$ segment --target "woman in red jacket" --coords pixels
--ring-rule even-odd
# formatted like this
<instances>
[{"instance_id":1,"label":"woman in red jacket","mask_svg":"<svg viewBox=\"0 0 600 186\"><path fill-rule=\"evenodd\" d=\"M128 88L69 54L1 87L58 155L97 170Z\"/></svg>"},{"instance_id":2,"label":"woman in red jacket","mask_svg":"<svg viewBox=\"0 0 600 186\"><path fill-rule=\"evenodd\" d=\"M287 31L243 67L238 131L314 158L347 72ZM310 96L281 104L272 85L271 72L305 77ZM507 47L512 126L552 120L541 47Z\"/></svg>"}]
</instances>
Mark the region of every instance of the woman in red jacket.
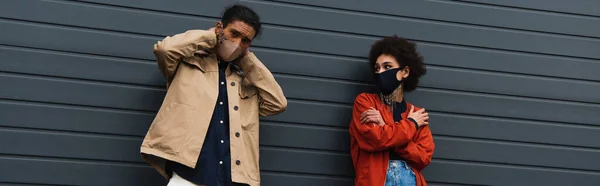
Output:
<instances>
[{"instance_id":1,"label":"woman in red jacket","mask_svg":"<svg viewBox=\"0 0 600 186\"><path fill-rule=\"evenodd\" d=\"M378 41L372 46L369 57L369 63L374 73L376 84L379 90L377 94L363 93L357 96L354 104L352 119L349 129L351 140L351 153L356 174L355 186L425 186L426 183L421 171L430 163L434 149L434 142L428 124L428 113L412 105L404 100L404 93L409 92L416 89L420 77L426 73L423 59L416 50L416 45L402 38L391 36Z\"/></svg>"}]
</instances>

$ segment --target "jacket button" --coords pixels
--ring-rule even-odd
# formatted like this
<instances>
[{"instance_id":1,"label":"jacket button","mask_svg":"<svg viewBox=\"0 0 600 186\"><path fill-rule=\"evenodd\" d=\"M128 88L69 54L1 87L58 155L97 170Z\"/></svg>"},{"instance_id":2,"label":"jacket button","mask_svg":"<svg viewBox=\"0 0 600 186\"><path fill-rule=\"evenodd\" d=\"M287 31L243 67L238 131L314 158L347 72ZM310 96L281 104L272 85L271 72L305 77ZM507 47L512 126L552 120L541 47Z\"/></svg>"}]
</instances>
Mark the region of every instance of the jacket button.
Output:
<instances>
[{"instance_id":1,"label":"jacket button","mask_svg":"<svg viewBox=\"0 0 600 186\"><path fill-rule=\"evenodd\" d=\"M240 165L241 163L241 161L240 160L236 160L236 165Z\"/></svg>"},{"instance_id":2,"label":"jacket button","mask_svg":"<svg viewBox=\"0 0 600 186\"><path fill-rule=\"evenodd\" d=\"M239 131L238 133L237 131L235 134L236 137L239 137L240 135Z\"/></svg>"},{"instance_id":3,"label":"jacket button","mask_svg":"<svg viewBox=\"0 0 600 186\"><path fill-rule=\"evenodd\" d=\"M235 86L235 82L231 82L231 86Z\"/></svg>"},{"instance_id":4,"label":"jacket button","mask_svg":"<svg viewBox=\"0 0 600 186\"><path fill-rule=\"evenodd\" d=\"M234 110L236 111L240 108L238 106L234 106Z\"/></svg>"}]
</instances>

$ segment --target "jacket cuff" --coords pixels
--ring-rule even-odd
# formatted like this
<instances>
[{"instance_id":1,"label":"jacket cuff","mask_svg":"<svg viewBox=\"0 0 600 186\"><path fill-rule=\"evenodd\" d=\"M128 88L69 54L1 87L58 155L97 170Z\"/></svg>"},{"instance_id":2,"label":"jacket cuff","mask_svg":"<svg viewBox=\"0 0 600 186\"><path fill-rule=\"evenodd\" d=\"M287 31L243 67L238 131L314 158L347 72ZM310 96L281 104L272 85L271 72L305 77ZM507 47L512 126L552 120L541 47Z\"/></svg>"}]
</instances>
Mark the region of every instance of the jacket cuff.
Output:
<instances>
[{"instance_id":1,"label":"jacket cuff","mask_svg":"<svg viewBox=\"0 0 600 186\"><path fill-rule=\"evenodd\" d=\"M415 127L415 129L419 129L418 123L416 122L417 121L412 118L409 118L407 119L414 123Z\"/></svg>"}]
</instances>

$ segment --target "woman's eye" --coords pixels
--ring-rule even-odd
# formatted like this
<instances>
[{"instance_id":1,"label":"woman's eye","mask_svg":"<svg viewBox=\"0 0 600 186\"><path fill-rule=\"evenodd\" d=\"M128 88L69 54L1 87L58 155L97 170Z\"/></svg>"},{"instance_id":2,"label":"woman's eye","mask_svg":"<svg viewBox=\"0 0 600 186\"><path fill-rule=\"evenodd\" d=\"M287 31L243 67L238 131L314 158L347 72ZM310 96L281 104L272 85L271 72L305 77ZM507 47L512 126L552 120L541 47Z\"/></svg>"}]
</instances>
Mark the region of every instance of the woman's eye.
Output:
<instances>
[{"instance_id":1,"label":"woman's eye","mask_svg":"<svg viewBox=\"0 0 600 186\"><path fill-rule=\"evenodd\" d=\"M390 69L392 67L389 65L384 66L385 69Z\"/></svg>"}]
</instances>

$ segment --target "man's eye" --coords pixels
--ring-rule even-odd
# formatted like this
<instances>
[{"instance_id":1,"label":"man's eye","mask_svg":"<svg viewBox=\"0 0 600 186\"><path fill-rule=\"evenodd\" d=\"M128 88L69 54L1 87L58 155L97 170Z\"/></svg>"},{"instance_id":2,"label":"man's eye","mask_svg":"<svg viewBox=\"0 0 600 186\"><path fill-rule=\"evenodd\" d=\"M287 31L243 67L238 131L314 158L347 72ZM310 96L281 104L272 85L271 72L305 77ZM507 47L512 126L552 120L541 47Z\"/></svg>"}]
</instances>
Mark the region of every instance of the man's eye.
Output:
<instances>
[{"instance_id":1,"label":"man's eye","mask_svg":"<svg viewBox=\"0 0 600 186\"><path fill-rule=\"evenodd\" d=\"M233 33L232 36L234 37L238 37L240 35L237 33Z\"/></svg>"}]
</instances>

